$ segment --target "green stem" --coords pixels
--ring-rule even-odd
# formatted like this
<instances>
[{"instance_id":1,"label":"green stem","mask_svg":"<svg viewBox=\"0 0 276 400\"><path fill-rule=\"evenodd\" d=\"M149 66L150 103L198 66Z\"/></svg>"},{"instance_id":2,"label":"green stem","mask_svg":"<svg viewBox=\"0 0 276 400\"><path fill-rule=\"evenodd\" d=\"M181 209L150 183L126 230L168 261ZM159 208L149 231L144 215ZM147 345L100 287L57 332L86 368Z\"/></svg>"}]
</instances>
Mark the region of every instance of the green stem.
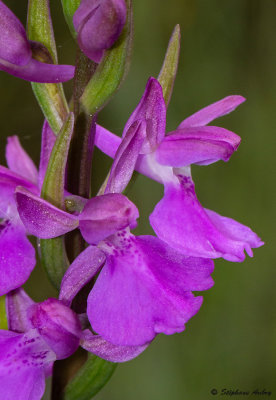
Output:
<instances>
[{"instance_id":1,"label":"green stem","mask_svg":"<svg viewBox=\"0 0 276 400\"><path fill-rule=\"evenodd\" d=\"M74 79L74 111L75 121L73 135L71 141L67 165L67 189L70 193L87 198L90 198L91 182L91 169L94 144L95 130L95 116L87 115L79 105L79 100L85 87L91 78L96 68L96 64L90 60L78 49L75 78ZM87 352L83 350L78 350L73 356L68 359L55 362L54 366L52 384L52 400L59 400L63 399L64 388L71 378L75 373L87 359ZM68 258L71 262L85 249L85 242L78 229L66 235L66 245ZM86 304L87 293L81 291L78 295L76 300L73 304L73 309L77 311L77 305L80 299L81 304Z\"/></svg>"},{"instance_id":2,"label":"green stem","mask_svg":"<svg viewBox=\"0 0 276 400\"><path fill-rule=\"evenodd\" d=\"M87 84L96 70L96 64L88 58L78 49L76 67L76 71L74 81L74 98L73 96L74 105L75 125L69 153L67 168L67 188L70 193L87 198L90 198L91 184L91 168L94 144L95 130L95 117L86 114L81 107L79 101ZM73 261L77 256L85 247L85 243L79 231L77 230L67 235L66 241L69 260Z\"/></svg>"}]
</instances>

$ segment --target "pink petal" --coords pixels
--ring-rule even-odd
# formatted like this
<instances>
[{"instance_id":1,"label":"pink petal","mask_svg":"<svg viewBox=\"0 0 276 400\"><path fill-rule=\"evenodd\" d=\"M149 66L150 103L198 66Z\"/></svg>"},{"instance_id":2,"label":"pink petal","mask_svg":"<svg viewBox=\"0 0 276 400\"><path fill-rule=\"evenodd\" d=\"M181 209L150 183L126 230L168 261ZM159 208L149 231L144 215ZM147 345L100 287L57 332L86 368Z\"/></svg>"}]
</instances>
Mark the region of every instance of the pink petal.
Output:
<instances>
[{"instance_id":1,"label":"pink petal","mask_svg":"<svg viewBox=\"0 0 276 400\"><path fill-rule=\"evenodd\" d=\"M103 127L97 124L96 124L95 145L103 152L107 155L112 158L114 158L117 151L121 143L122 139L120 138Z\"/></svg>"},{"instance_id":2,"label":"pink petal","mask_svg":"<svg viewBox=\"0 0 276 400\"><path fill-rule=\"evenodd\" d=\"M73 262L65 274L62 281L60 291L59 298L65 305L70 306L74 298L81 289L95 276L105 260L105 256L103 252L95 246L90 246L82 252Z\"/></svg>"},{"instance_id":3,"label":"pink petal","mask_svg":"<svg viewBox=\"0 0 276 400\"><path fill-rule=\"evenodd\" d=\"M38 181L38 174L37 169L35 165L32 160L21 146L18 136L12 136L8 138L8 142L6 148L6 158L9 169L14 172L36 185Z\"/></svg>"},{"instance_id":4,"label":"pink petal","mask_svg":"<svg viewBox=\"0 0 276 400\"><path fill-rule=\"evenodd\" d=\"M173 276L177 275L178 281L182 280L181 267L175 258L171 259L169 255L160 255L152 243L145 238L136 238L123 230L101 246L107 256L106 262L88 298L87 314L93 329L106 340L114 345L133 346L144 345L152 340L158 332L168 334L184 331L184 325L199 309L202 302L200 297L194 298L191 292L178 288L172 291L173 283L166 284L160 276L162 269L170 268L179 270ZM189 287L194 285L189 277ZM187 277L184 266L184 282Z\"/></svg>"},{"instance_id":5,"label":"pink petal","mask_svg":"<svg viewBox=\"0 0 276 400\"><path fill-rule=\"evenodd\" d=\"M13 331L22 333L27 331L32 328L32 326L28 317L28 311L27 313L29 307L35 304L34 302L26 293L22 288L12 291L6 295L6 305L8 320L9 329Z\"/></svg>"},{"instance_id":6,"label":"pink petal","mask_svg":"<svg viewBox=\"0 0 276 400\"><path fill-rule=\"evenodd\" d=\"M210 218L210 213L203 209L196 196L193 182L190 177L178 176L180 182L178 184L167 183L165 187L165 193L163 198L156 206L150 217L150 222L157 236L171 246L187 255L199 257L214 258L222 257L231 261L243 261L245 257L244 250L253 247L259 247L260 243L257 239L253 240L251 235L248 236L244 234L245 231L254 233L248 228L230 219L223 217L223 220L218 220L214 217Z\"/></svg>"},{"instance_id":7,"label":"pink petal","mask_svg":"<svg viewBox=\"0 0 276 400\"><path fill-rule=\"evenodd\" d=\"M65 82L72 79L74 75L75 71L74 67L70 65L62 65L48 64L32 59L26 65L20 66L10 63L0 59L0 69L12 75L25 80L33 82L46 83L56 83Z\"/></svg>"},{"instance_id":8,"label":"pink petal","mask_svg":"<svg viewBox=\"0 0 276 400\"><path fill-rule=\"evenodd\" d=\"M0 0L0 59L5 60L10 63L18 65L24 65L28 63L31 57L31 51L29 43L27 39L25 30L23 26L19 20L5 4Z\"/></svg>"},{"instance_id":9,"label":"pink petal","mask_svg":"<svg viewBox=\"0 0 276 400\"><path fill-rule=\"evenodd\" d=\"M207 127L190 128L182 129L171 132L164 139L156 151L156 158L159 163L163 165L167 165L175 167L180 167L187 166L194 163L202 165L207 165L219 160L228 161L233 152L237 149L240 143L240 137L234 133L223 128L212 126L205 126Z\"/></svg>"},{"instance_id":10,"label":"pink petal","mask_svg":"<svg viewBox=\"0 0 276 400\"><path fill-rule=\"evenodd\" d=\"M86 350L108 361L118 363L129 361L141 354L148 346L148 344L141 346L120 346L114 345L108 342L98 335L93 335L91 331L85 330L82 337L81 342L81 346Z\"/></svg>"},{"instance_id":11,"label":"pink petal","mask_svg":"<svg viewBox=\"0 0 276 400\"><path fill-rule=\"evenodd\" d=\"M13 225L6 221L0 225L0 274L1 278L0 283L0 295L6 294L12 290L16 289L23 285L27 280L36 264L35 251L31 244L26 237L25 229L20 226Z\"/></svg>"},{"instance_id":12,"label":"pink petal","mask_svg":"<svg viewBox=\"0 0 276 400\"><path fill-rule=\"evenodd\" d=\"M206 125L213 120L220 117L230 113L237 107L246 100L244 97L237 95L232 95L234 96L229 96L210 105L202 109L184 120L177 128L180 129Z\"/></svg>"},{"instance_id":13,"label":"pink petal","mask_svg":"<svg viewBox=\"0 0 276 400\"><path fill-rule=\"evenodd\" d=\"M138 105L131 115L125 126L122 137L124 137L127 133L131 125L136 121L146 121L146 139L142 148L141 153L150 153L154 151L165 135L166 121L166 106L164 101L162 88L158 81L154 78L150 78L147 83L145 91Z\"/></svg>"},{"instance_id":14,"label":"pink petal","mask_svg":"<svg viewBox=\"0 0 276 400\"><path fill-rule=\"evenodd\" d=\"M21 187L16 188L16 200L17 202L19 215L29 234L45 239L57 237L73 230L78 227L78 219L77 217L59 209L48 202L42 199Z\"/></svg>"},{"instance_id":15,"label":"pink petal","mask_svg":"<svg viewBox=\"0 0 276 400\"><path fill-rule=\"evenodd\" d=\"M4 399L29 400L41 400L45 390L45 376L44 372L42 368L30 368L26 370L19 371L13 374L6 374L0 375L0 398Z\"/></svg>"},{"instance_id":16,"label":"pink petal","mask_svg":"<svg viewBox=\"0 0 276 400\"><path fill-rule=\"evenodd\" d=\"M44 179L51 153L56 140L56 136L54 134L47 121L48 120L45 120L43 125L42 134L41 145L40 162L38 176L38 182L39 188L41 188L43 184Z\"/></svg>"},{"instance_id":17,"label":"pink petal","mask_svg":"<svg viewBox=\"0 0 276 400\"><path fill-rule=\"evenodd\" d=\"M146 130L146 125L144 121L138 121L133 123L129 128L125 135L115 155L114 161L111 168L110 175L106 188L105 193L121 193L125 189L131 178L134 170L135 169L135 165L145 138Z\"/></svg>"}]
</instances>

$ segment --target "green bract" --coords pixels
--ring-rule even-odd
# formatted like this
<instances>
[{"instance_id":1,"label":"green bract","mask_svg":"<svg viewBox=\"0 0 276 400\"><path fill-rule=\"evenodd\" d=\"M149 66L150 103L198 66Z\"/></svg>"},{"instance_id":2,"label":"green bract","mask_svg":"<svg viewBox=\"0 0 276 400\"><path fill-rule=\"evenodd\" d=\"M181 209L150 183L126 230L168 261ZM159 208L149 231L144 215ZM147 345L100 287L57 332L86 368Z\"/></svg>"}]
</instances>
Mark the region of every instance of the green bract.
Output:
<instances>
[{"instance_id":1,"label":"green bract","mask_svg":"<svg viewBox=\"0 0 276 400\"><path fill-rule=\"evenodd\" d=\"M56 141L50 158L49 163L41 193L41 197L49 201L57 207L64 210L64 192L65 174L67 159L74 123L74 117L72 113L70 113L59 134ZM46 239L40 240L41 259L42 263L48 274L51 281L58 290L62 279L62 278L69 264L66 254L63 237L59 237L52 239Z\"/></svg>"},{"instance_id":2,"label":"green bract","mask_svg":"<svg viewBox=\"0 0 276 400\"><path fill-rule=\"evenodd\" d=\"M45 61L49 62L49 58L54 64L58 64L56 47L52 25L48 0L29 0L28 13L27 30L28 38L33 41L41 43L46 49L46 59L40 59L41 62ZM61 128L69 110L65 97L62 84L44 83L32 83L32 88L45 117L49 123L54 133L57 135ZM47 56L47 50L49 54Z\"/></svg>"}]
</instances>

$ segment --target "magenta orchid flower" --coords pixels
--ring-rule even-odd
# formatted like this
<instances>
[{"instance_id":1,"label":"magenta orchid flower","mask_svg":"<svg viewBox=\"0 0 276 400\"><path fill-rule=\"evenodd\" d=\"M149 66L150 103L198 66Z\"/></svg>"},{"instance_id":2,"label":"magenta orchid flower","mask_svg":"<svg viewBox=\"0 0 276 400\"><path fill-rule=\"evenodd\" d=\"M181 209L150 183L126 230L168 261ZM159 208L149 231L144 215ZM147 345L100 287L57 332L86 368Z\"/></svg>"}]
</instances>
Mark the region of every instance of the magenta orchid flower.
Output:
<instances>
[{"instance_id":1,"label":"magenta orchid flower","mask_svg":"<svg viewBox=\"0 0 276 400\"><path fill-rule=\"evenodd\" d=\"M242 96L229 96L201 110L183 121L175 131L170 132L165 136L166 109L161 87L157 80L151 78L148 82L145 92L140 102L128 121L124 130L122 140L101 126L97 126L96 139L96 146L111 157L115 157L125 142L125 133L129 124L146 119L147 125L145 139L139 155L136 159L135 169L147 176L163 184L165 189L164 197L156 206L150 217L150 222L158 237L185 255L212 258L222 257L230 261L243 261L245 257L244 250L252 257L252 248L258 247L263 244L259 237L249 228L231 219L205 209L201 206L196 196L190 170L190 164L207 165L219 160L228 161L233 152L238 148L241 139L234 133L221 127L205 126L214 119L229 113L245 100Z\"/></svg>"},{"instance_id":2,"label":"magenta orchid flower","mask_svg":"<svg viewBox=\"0 0 276 400\"><path fill-rule=\"evenodd\" d=\"M80 5L74 15L73 20L74 26L77 32L77 39L80 47L86 56L97 63L101 61L104 51L112 46L116 41L121 33L126 20L126 5L125 0L82 0Z\"/></svg>"},{"instance_id":3,"label":"magenta orchid flower","mask_svg":"<svg viewBox=\"0 0 276 400\"><path fill-rule=\"evenodd\" d=\"M0 0L0 69L10 74L25 80L29 81L45 83L55 83L67 81L73 78L74 74L74 67L69 65L59 65L43 63L32 58L32 43L28 41L24 27L19 20L5 4Z\"/></svg>"},{"instance_id":4,"label":"magenta orchid flower","mask_svg":"<svg viewBox=\"0 0 276 400\"><path fill-rule=\"evenodd\" d=\"M9 330L0 330L0 342L1 346L0 363L0 398L4 394L6 399L16 399L23 400L27 399L38 400L42 398L45 388L45 378L51 375L54 361L66 358L73 354L80 345L88 351L112 362L125 362L139 355L147 346L133 347L115 346L105 340L98 335L94 335L88 330L82 331L79 316L59 300L53 298L37 304L33 302L30 298L21 288L8 294L6 301L6 308L8 319Z\"/></svg>"},{"instance_id":5,"label":"magenta orchid flower","mask_svg":"<svg viewBox=\"0 0 276 400\"><path fill-rule=\"evenodd\" d=\"M171 334L183 331L186 323L199 309L202 303L202 297L194 297L192 291L209 289L213 284L211 276L213 269L213 262L208 259L188 257L173 249L160 239L149 236L134 236L129 230L137 225L138 210L126 197L118 193L124 189L131 177L135 162L144 143L147 124L142 121L131 125L125 135L125 139L114 161L104 195L88 200L79 215L72 215L57 208L24 189L18 188L16 196L20 216L27 229L38 237L49 238L63 234L79 226L81 233L90 246L76 258L65 274L61 285L60 298L68 307L79 291L99 272L98 278L88 297L87 304L87 315L93 329L104 340L112 344L142 351L147 344L159 333Z\"/></svg>"},{"instance_id":6,"label":"magenta orchid flower","mask_svg":"<svg viewBox=\"0 0 276 400\"><path fill-rule=\"evenodd\" d=\"M65 306L59 301L55 299L49 299L39 304L35 304L21 288L7 295L6 307L7 311L9 326L9 330L0 330L0 342L1 346L0 363L0 398L4 395L6 399L15 399L24 400L26 399L37 400L41 399L45 389L45 378L50 375L54 361L68 357L75 352L79 345L81 334L81 326L78 317L72 310Z\"/></svg>"}]
</instances>

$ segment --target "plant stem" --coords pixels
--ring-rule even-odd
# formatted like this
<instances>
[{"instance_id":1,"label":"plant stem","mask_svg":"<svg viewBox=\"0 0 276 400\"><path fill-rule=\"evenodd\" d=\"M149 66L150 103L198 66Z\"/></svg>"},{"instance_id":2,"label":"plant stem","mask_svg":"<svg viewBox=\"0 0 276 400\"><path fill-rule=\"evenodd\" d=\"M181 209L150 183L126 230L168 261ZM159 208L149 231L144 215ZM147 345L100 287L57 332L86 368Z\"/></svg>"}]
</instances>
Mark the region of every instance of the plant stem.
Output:
<instances>
[{"instance_id":1,"label":"plant stem","mask_svg":"<svg viewBox=\"0 0 276 400\"><path fill-rule=\"evenodd\" d=\"M79 99L82 94L85 87L96 69L96 64L90 60L78 49L75 78L74 79L74 108L75 124L68 157L67 170L67 179L66 188L70 193L87 198L90 198L91 184L91 170L95 133L95 126L96 116L86 114L81 108L79 104ZM65 386L71 378L83 364L87 358L87 352L83 350L79 349L74 355L65 360L59 360L54 363L52 385L52 400L62 400ZM85 249L85 241L77 229L66 236L66 243L67 253L70 263ZM85 292L81 291L75 304L79 304L80 299L82 304L86 304ZM75 308L73 303L73 309Z\"/></svg>"}]
</instances>

